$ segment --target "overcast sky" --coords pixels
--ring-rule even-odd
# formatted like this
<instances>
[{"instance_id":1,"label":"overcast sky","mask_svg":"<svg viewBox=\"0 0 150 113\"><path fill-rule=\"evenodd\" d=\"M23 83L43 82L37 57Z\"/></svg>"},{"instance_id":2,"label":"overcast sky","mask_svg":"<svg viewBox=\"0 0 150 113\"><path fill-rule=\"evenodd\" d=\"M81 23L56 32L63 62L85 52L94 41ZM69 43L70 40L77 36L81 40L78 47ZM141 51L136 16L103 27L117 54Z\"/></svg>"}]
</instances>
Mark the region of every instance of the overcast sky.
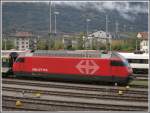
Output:
<instances>
[{"instance_id":1,"label":"overcast sky","mask_svg":"<svg viewBox=\"0 0 150 113\"><path fill-rule=\"evenodd\" d=\"M114 1L116 2L111 1L107 2L109 1L102 2L101 0L100 2L94 1L96 2L90 1L79 1L81 2L74 1L70 2L66 1L61 2L63 1L54 1L56 2L52 2L52 4L67 5L74 7L81 10L87 7L96 9L101 12L105 11L106 9L109 10L117 10L120 14L121 15L126 19L131 19L130 15L131 16L130 14L129 16L129 12L131 14L148 13L148 2L126 2L128 1L124 2L118 2Z\"/></svg>"}]
</instances>

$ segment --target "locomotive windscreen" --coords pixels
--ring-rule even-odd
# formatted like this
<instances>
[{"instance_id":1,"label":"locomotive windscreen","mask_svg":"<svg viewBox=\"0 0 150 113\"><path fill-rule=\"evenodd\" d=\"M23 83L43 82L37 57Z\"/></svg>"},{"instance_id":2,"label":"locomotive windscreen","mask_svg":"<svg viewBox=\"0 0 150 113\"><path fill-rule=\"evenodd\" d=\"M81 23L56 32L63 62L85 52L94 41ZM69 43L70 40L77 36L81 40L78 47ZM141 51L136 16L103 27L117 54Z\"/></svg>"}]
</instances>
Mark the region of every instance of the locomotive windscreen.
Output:
<instances>
[{"instance_id":1,"label":"locomotive windscreen","mask_svg":"<svg viewBox=\"0 0 150 113\"><path fill-rule=\"evenodd\" d=\"M112 52L111 57L112 58L119 58L123 61L124 65L130 67L130 66L127 60L121 55L116 52Z\"/></svg>"}]
</instances>

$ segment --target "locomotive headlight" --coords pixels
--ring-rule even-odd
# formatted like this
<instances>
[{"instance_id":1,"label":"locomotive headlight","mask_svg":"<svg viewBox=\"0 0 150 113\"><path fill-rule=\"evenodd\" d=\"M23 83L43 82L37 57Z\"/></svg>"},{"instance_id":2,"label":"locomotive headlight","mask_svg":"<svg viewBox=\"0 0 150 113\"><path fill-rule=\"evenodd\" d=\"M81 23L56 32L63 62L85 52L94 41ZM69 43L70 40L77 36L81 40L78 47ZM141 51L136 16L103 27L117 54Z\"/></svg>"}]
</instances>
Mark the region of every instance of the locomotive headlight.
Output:
<instances>
[{"instance_id":1,"label":"locomotive headlight","mask_svg":"<svg viewBox=\"0 0 150 113\"><path fill-rule=\"evenodd\" d=\"M124 60L125 67L126 65L129 73L133 73L133 71L130 65L127 60Z\"/></svg>"},{"instance_id":2,"label":"locomotive headlight","mask_svg":"<svg viewBox=\"0 0 150 113\"><path fill-rule=\"evenodd\" d=\"M132 66L128 66L128 69L130 73L133 73L133 71L131 67Z\"/></svg>"}]
</instances>

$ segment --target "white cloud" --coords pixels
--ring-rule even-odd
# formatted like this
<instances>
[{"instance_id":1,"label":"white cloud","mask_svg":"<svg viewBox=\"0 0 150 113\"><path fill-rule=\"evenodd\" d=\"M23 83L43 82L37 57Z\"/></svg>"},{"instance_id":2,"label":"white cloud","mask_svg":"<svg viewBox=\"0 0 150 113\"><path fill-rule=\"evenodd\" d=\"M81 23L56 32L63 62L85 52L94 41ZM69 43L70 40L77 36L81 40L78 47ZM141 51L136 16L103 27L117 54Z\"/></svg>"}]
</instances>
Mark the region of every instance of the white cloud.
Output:
<instances>
[{"instance_id":1,"label":"white cloud","mask_svg":"<svg viewBox=\"0 0 150 113\"><path fill-rule=\"evenodd\" d=\"M136 5L132 5L132 6L129 4L133 3L135 2L113 2L114 1L110 2L111 1L107 2L109 1L105 2L107 1L103 2L99 2L95 1L96 2L91 1L93 2L89 1L70 1L72 2L68 1L53 1L52 4L66 5L74 7L78 9L82 10L83 8L88 6L88 7L93 9L94 8L101 12L105 11L106 9L109 10L117 10L120 14L122 16L126 19L130 19L129 20L132 18L133 19L128 13L134 14L143 13L148 13L148 3L146 2L136 2L134 3L138 3Z\"/></svg>"}]
</instances>

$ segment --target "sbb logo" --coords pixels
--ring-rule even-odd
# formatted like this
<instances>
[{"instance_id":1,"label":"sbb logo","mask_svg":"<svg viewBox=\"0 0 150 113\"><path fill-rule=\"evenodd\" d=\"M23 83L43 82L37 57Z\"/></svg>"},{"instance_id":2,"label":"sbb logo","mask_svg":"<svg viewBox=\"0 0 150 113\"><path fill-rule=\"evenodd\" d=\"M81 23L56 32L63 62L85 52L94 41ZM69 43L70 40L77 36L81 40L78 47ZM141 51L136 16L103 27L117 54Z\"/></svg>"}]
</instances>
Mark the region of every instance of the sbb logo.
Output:
<instances>
[{"instance_id":1,"label":"sbb logo","mask_svg":"<svg viewBox=\"0 0 150 113\"><path fill-rule=\"evenodd\" d=\"M99 68L99 66L92 60L81 60L76 66L76 68L81 72L79 73L86 74L87 74L91 75L95 73Z\"/></svg>"}]
</instances>

